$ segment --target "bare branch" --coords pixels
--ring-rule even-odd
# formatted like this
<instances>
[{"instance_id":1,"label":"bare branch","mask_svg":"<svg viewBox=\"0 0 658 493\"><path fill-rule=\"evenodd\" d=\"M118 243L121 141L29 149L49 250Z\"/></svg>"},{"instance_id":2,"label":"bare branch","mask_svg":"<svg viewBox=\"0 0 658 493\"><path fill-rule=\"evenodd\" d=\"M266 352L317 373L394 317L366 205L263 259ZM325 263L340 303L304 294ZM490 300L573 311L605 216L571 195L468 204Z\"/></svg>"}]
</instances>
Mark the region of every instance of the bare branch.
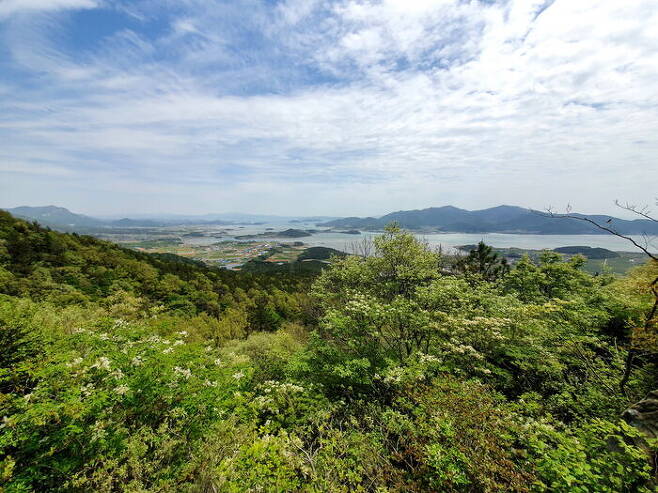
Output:
<instances>
[{"instance_id":1,"label":"bare branch","mask_svg":"<svg viewBox=\"0 0 658 493\"><path fill-rule=\"evenodd\" d=\"M658 262L658 255L651 253L648 243L644 246L635 241L632 237L622 234L615 230L610 226L600 224L593 220L583 216L579 216L568 213L566 214L560 214L556 213L549 208L545 213L540 211L532 211L546 217L564 219L573 219L589 223L596 227L613 235L624 239L628 241L652 259Z\"/></svg>"},{"instance_id":2,"label":"bare branch","mask_svg":"<svg viewBox=\"0 0 658 493\"><path fill-rule=\"evenodd\" d=\"M375 252L374 241L369 237L365 236L359 240L354 241L346 243L344 251L350 254L362 257L367 258L374 256Z\"/></svg>"},{"instance_id":3,"label":"bare branch","mask_svg":"<svg viewBox=\"0 0 658 493\"><path fill-rule=\"evenodd\" d=\"M615 205L620 208L636 214L641 216L651 221L658 223L658 219L654 218L655 217L650 216L651 211L649 210L648 206L644 206L640 209L638 206L629 204L630 203L621 204L619 200L615 200Z\"/></svg>"}]
</instances>

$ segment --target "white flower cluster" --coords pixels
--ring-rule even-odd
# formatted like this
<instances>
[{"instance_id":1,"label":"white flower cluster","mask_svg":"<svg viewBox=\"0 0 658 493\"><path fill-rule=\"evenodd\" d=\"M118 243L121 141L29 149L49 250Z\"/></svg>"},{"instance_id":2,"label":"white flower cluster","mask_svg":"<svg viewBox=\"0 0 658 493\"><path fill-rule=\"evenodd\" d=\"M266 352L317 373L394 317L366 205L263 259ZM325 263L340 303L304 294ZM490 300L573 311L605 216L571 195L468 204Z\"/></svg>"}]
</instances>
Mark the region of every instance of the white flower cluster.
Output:
<instances>
[{"instance_id":1,"label":"white flower cluster","mask_svg":"<svg viewBox=\"0 0 658 493\"><path fill-rule=\"evenodd\" d=\"M69 368L77 367L78 366L83 362L83 358L79 357L77 359L76 357L73 361L66 363L66 366Z\"/></svg>"},{"instance_id":2,"label":"white flower cluster","mask_svg":"<svg viewBox=\"0 0 658 493\"><path fill-rule=\"evenodd\" d=\"M389 369L383 379L385 383L392 384L401 383L402 379L405 374L404 368L400 367L395 367Z\"/></svg>"},{"instance_id":3,"label":"white flower cluster","mask_svg":"<svg viewBox=\"0 0 658 493\"><path fill-rule=\"evenodd\" d=\"M440 363L441 359L435 356L427 354L421 353L419 355L419 361L423 363Z\"/></svg>"},{"instance_id":4,"label":"white flower cluster","mask_svg":"<svg viewBox=\"0 0 658 493\"><path fill-rule=\"evenodd\" d=\"M105 429L105 424L101 421L96 421L92 428L91 442L94 442L104 438L107 436L107 432Z\"/></svg>"},{"instance_id":5,"label":"white flower cluster","mask_svg":"<svg viewBox=\"0 0 658 493\"><path fill-rule=\"evenodd\" d=\"M182 376L183 378L188 379L192 376L192 373L190 369L178 367L179 366L175 366L174 368L174 372L178 375Z\"/></svg>"},{"instance_id":6,"label":"white flower cluster","mask_svg":"<svg viewBox=\"0 0 658 493\"><path fill-rule=\"evenodd\" d=\"M88 397L94 392L95 388L93 384L89 383L82 386L81 389L82 394L86 397Z\"/></svg>"},{"instance_id":7,"label":"white flower cluster","mask_svg":"<svg viewBox=\"0 0 658 493\"><path fill-rule=\"evenodd\" d=\"M274 392L293 393L298 393L304 391L304 387L293 383L287 382L278 382L273 380L265 381L262 387L263 392L267 394Z\"/></svg>"},{"instance_id":8,"label":"white flower cluster","mask_svg":"<svg viewBox=\"0 0 658 493\"><path fill-rule=\"evenodd\" d=\"M105 357L102 357L98 358L94 365L91 366L91 368L95 368L103 370L110 370L111 365L111 361L109 358Z\"/></svg>"},{"instance_id":9,"label":"white flower cluster","mask_svg":"<svg viewBox=\"0 0 658 493\"><path fill-rule=\"evenodd\" d=\"M114 388L114 392L118 395L122 396L126 394L129 390L129 388L127 385L123 385L123 384Z\"/></svg>"},{"instance_id":10,"label":"white flower cluster","mask_svg":"<svg viewBox=\"0 0 658 493\"><path fill-rule=\"evenodd\" d=\"M362 294L355 294L346 304L344 309L348 313L352 315L374 317L378 318L386 315L387 310L381 304L370 298Z\"/></svg>"},{"instance_id":11,"label":"white flower cluster","mask_svg":"<svg viewBox=\"0 0 658 493\"><path fill-rule=\"evenodd\" d=\"M475 327L479 331L478 335L486 337L490 341L499 341L504 340L503 330L511 328L513 324L512 320L508 318L482 317L476 317L471 320L463 320L462 323L468 332L472 332Z\"/></svg>"},{"instance_id":12,"label":"white flower cluster","mask_svg":"<svg viewBox=\"0 0 658 493\"><path fill-rule=\"evenodd\" d=\"M447 342L443 345L443 349L450 353L462 355L467 355L472 358L480 360L485 357L474 348L470 345L459 343L451 342Z\"/></svg>"},{"instance_id":13,"label":"white flower cluster","mask_svg":"<svg viewBox=\"0 0 658 493\"><path fill-rule=\"evenodd\" d=\"M265 395L258 396L254 399L254 403L259 410L269 412L273 414L281 414L283 408L287 407L292 402L291 395L305 391L303 387L292 383L285 382L267 381L262 386L262 391Z\"/></svg>"}]
</instances>

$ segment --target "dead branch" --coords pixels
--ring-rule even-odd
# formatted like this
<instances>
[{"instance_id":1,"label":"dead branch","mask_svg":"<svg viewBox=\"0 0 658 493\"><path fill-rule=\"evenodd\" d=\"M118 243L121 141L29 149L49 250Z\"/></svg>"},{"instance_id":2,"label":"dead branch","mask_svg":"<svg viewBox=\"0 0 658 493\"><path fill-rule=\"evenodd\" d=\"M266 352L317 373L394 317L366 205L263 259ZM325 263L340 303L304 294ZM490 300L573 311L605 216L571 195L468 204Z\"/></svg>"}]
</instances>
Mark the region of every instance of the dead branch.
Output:
<instances>
[{"instance_id":1,"label":"dead branch","mask_svg":"<svg viewBox=\"0 0 658 493\"><path fill-rule=\"evenodd\" d=\"M651 211L648 208L648 206L644 206L640 209L638 206L629 204L630 203L621 204L619 200L615 200L615 205L620 208L644 217L644 218L654 222L658 222L658 220L650 215Z\"/></svg>"},{"instance_id":2,"label":"dead branch","mask_svg":"<svg viewBox=\"0 0 658 493\"><path fill-rule=\"evenodd\" d=\"M631 237L620 233L610 226L600 224L592 219L583 216L575 215L570 213L562 214L557 213L548 208L546 212L536 211L532 211L546 217L564 219L573 219L589 223L599 229L626 240L633 244L637 248L647 255L650 258L658 262L658 255L652 253L649 249L648 240L645 240L646 245L642 246Z\"/></svg>"}]
</instances>

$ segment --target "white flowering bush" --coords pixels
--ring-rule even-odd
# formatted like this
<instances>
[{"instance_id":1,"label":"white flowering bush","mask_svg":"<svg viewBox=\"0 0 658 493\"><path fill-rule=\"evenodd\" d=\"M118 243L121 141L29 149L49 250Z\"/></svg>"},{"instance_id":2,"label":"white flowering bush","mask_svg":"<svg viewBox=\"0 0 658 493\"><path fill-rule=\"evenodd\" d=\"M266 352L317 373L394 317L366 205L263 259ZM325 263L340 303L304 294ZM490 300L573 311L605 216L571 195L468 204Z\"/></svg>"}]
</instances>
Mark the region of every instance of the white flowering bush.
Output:
<instances>
[{"instance_id":1,"label":"white flowering bush","mask_svg":"<svg viewBox=\"0 0 658 493\"><path fill-rule=\"evenodd\" d=\"M302 428L310 423L319 415L329 409L331 405L318 390L310 386L304 386L291 382L267 381L256 388L255 397L251 402L251 408L256 412L263 431L270 433L283 429L289 429L295 427Z\"/></svg>"},{"instance_id":2,"label":"white flowering bush","mask_svg":"<svg viewBox=\"0 0 658 493\"><path fill-rule=\"evenodd\" d=\"M43 361L29 369L32 386L28 393L10 395L2 404L3 420L1 426L0 450L9 457L15 484L29 484L32 477L40 477L43 487L88 490L104 487L101 483L111 476L112 488L120 489L119 481L131 481L144 487L165 478L175 478L181 464L203 437L208 427L230 414L250 414L239 395L249 386L251 369L243 364L223 365L215 350L207 351L201 345L185 343L183 333L167 338L145 332L139 327L119 321L102 330L78 330L70 336L58 340ZM135 442L136 437L142 437L142 443Z\"/></svg>"}]
</instances>

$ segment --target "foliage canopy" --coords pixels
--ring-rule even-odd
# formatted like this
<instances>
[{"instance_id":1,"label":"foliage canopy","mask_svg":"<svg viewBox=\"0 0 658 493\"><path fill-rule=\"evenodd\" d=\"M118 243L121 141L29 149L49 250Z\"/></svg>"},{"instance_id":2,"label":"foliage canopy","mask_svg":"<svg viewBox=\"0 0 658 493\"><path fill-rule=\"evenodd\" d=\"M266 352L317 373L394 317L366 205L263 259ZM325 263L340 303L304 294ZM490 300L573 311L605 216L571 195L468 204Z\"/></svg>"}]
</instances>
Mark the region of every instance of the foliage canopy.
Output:
<instances>
[{"instance_id":1,"label":"foliage canopy","mask_svg":"<svg viewBox=\"0 0 658 493\"><path fill-rule=\"evenodd\" d=\"M265 275L226 272L170 257L142 255L89 237L56 233L0 213L0 489L9 492L48 491L191 491L564 492L651 492L648 452L655 446L619 417L624 409L657 386L655 361L645 359L630 376L625 394L617 388L628 352L638 340L637 330L652 299L642 284L656 274L656 264L646 264L626 278L593 277L581 271L579 257L566 262L557 254L547 252L536 265L526 257L505 272L484 245L472 258L474 267L461 272L447 271L443 257L395 226L375 240L371 257L335 257L319 276L287 272ZM656 343L652 326L647 327L643 345Z\"/></svg>"}]
</instances>

